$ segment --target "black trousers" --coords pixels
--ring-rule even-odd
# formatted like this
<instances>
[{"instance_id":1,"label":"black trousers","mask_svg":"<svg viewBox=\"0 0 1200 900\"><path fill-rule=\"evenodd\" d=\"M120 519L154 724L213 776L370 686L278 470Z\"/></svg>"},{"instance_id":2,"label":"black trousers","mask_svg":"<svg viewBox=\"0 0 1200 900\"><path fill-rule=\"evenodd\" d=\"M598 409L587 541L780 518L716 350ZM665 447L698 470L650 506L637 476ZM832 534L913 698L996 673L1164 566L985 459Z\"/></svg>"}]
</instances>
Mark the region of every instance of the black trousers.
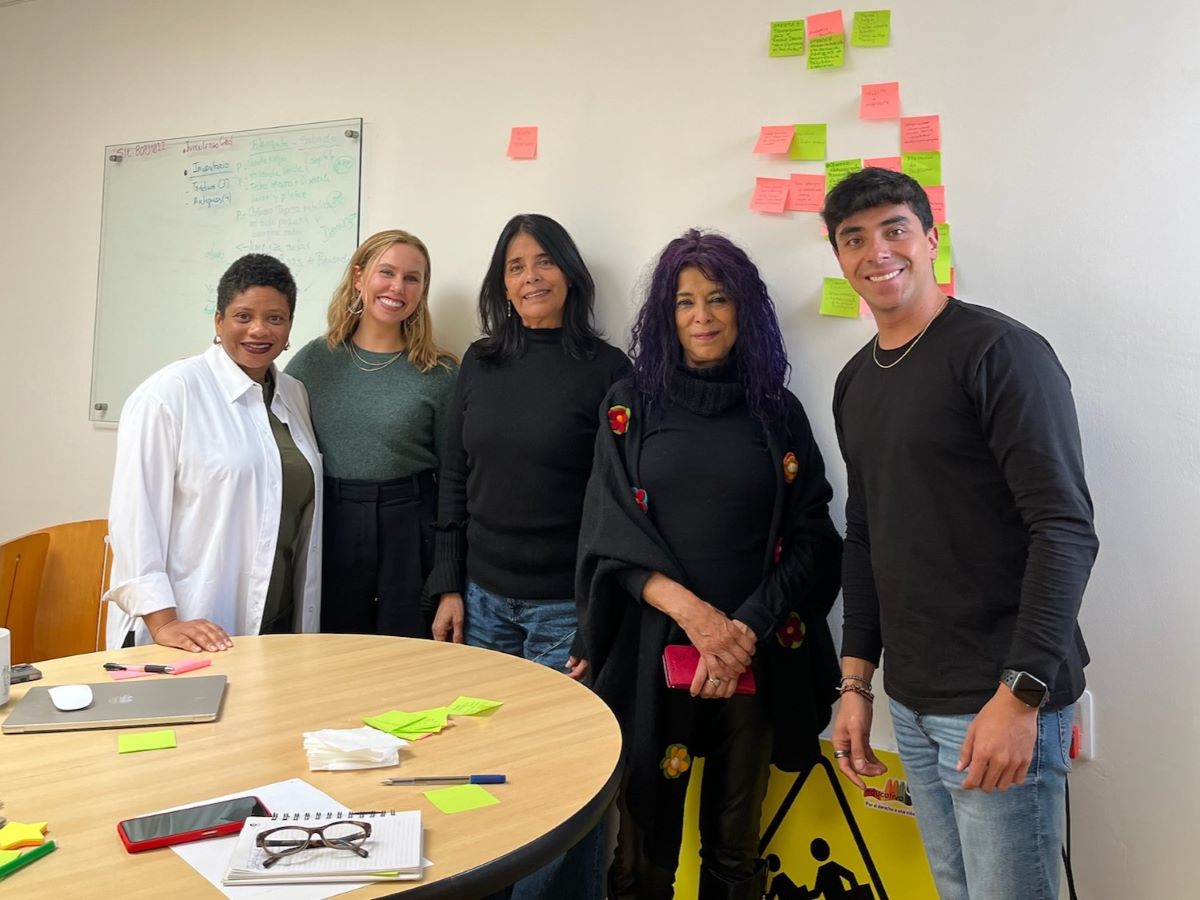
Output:
<instances>
[{"instance_id":1,"label":"black trousers","mask_svg":"<svg viewBox=\"0 0 1200 900\"><path fill-rule=\"evenodd\" d=\"M332 633L357 633L430 638L431 617L422 607L423 585L432 565L433 525L436 518L437 490L432 471L379 483L326 477L323 536L321 631Z\"/></svg>"},{"instance_id":2,"label":"black trousers","mask_svg":"<svg viewBox=\"0 0 1200 900\"><path fill-rule=\"evenodd\" d=\"M736 696L727 700L695 700L682 691L672 691L668 699L671 706L691 705L694 714L693 741L704 750L705 765L702 779L699 818L702 870L700 900L713 896L740 896L739 892L706 891L707 873L719 882L736 884L753 879L761 870L758 853L761 811L767 788L773 736L762 696ZM654 805L653 821L635 822L626 806L624 786L618 800L620 822L614 860L608 876L609 900L671 900L679 845L682 839L683 803ZM666 710L669 719L680 710ZM674 861L668 866L661 862L665 857Z\"/></svg>"}]
</instances>

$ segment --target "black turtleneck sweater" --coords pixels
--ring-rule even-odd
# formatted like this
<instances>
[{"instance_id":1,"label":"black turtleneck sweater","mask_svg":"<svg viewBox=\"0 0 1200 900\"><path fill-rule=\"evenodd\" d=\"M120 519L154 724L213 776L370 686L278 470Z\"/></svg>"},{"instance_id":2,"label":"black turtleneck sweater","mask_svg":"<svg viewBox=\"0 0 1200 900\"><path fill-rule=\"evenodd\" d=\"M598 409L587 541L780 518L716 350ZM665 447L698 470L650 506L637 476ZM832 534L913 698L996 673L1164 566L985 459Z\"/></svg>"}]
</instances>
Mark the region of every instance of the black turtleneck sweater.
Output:
<instances>
[{"instance_id":1,"label":"black turtleneck sweater","mask_svg":"<svg viewBox=\"0 0 1200 900\"><path fill-rule=\"evenodd\" d=\"M465 574L492 593L519 599L573 599L574 572L583 498L592 463L599 405L612 384L630 371L630 363L622 351L600 341L593 359L574 359L563 350L561 328L526 330L525 350L517 359L481 360L477 341L464 356L450 413L439 491L439 508L434 567L425 587L428 595L463 591Z\"/></svg>"}]
</instances>

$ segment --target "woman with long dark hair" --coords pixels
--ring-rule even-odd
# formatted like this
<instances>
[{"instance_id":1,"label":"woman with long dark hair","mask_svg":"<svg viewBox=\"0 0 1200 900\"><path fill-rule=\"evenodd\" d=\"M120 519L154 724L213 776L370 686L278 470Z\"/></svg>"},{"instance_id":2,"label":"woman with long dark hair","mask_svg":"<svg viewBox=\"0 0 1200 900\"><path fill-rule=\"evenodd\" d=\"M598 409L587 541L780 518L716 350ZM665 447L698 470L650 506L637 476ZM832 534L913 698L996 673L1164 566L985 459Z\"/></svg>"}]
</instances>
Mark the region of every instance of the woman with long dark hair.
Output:
<instances>
[{"instance_id":1,"label":"woman with long dark hair","mask_svg":"<svg viewBox=\"0 0 1200 900\"><path fill-rule=\"evenodd\" d=\"M838 669L826 618L839 586L841 543L827 512L831 491L804 410L785 386L789 366L774 307L756 267L741 249L721 235L692 230L669 243L658 259L633 330L634 376L615 385L605 399L581 531L577 588L582 633L593 686L620 720L628 752L616 857L609 875L609 898L671 898L680 845L683 804L693 758L706 757L701 796L701 898L761 898L766 873L756 851L769 763L792 772L811 764L819 752L817 736L829 719ZM664 650L695 660L691 680L672 691L664 681Z\"/></svg>"}]
</instances>

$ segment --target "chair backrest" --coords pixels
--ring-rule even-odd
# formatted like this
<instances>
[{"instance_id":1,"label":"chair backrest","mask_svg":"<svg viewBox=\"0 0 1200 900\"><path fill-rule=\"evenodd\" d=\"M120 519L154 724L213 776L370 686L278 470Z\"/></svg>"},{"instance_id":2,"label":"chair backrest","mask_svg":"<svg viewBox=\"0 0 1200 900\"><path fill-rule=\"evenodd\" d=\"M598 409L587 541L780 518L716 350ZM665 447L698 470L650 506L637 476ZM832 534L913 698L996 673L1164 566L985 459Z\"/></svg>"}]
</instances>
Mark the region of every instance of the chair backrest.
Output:
<instances>
[{"instance_id":1,"label":"chair backrest","mask_svg":"<svg viewBox=\"0 0 1200 900\"><path fill-rule=\"evenodd\" d=\"M49 536L49 545L38 604L33 647L34 661L96 651L104 647L105 605L102 600L110 575L112 558L107 539L107 519L95 519L52 526L39 532Z\"/></svg>"},{"instance_id":2,"label":"chair backrest","mask_svg":"<svg viewBox=\"0 0 1200 900\"><path fill-rule=\"evenodd\" d=\"M11 663L33 662L36 613L50 538L43 532L21 537L0 545L0 625L11 631Z\"/></svg>"}]
</instances>

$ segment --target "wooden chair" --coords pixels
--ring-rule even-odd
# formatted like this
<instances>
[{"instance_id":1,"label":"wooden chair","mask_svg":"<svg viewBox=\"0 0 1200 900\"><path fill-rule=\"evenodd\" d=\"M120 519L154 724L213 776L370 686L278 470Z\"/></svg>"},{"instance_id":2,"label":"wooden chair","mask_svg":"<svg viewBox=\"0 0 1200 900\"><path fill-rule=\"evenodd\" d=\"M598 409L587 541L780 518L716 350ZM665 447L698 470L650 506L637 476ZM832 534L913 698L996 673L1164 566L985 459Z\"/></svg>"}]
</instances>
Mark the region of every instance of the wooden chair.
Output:
<instances>
[{"instance_id":1,"label":"wooden chair","mask_svg":"<svg viewBox=\"0 0 1200 900\"><path fill-rule=\"evenodd\" d=\"M33 661L49 659L103 649L107 606L102 600L110 577L112 557L107 539L107 519L95 519L52 526L37 533L48 536L49 545L37 609L33 647Z\"/></svg>"},{"instance_id":2,"label":"wooden chair","mask_svg":"<svg viewBox=\"0 0 1200 900\"><path fill-rule=\"evenodd\" d=\"M11 631L11 663L31 662L34 658L34 645L36 613L50 538L46 533L36 533L12 540L0 546L0 625Z\"/></svg>"}]
</instances>

